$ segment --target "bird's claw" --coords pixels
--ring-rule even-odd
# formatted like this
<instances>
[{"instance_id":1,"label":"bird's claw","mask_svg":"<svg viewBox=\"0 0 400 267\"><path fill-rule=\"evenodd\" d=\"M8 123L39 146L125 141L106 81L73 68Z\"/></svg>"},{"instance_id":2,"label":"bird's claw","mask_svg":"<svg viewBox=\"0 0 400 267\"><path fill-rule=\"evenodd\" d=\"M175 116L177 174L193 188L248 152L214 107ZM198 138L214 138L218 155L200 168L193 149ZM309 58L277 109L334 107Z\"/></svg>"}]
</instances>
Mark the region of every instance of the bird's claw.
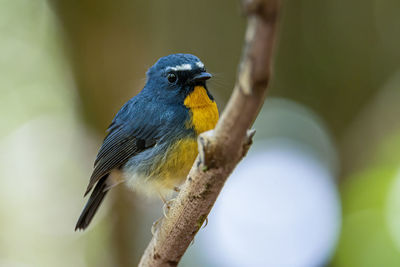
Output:
<instances>
[{"instance_id":1,"label":"bird's claw","mask_svg":"<svg viewBox=\"0 0 400 267\"><path fill-rule=\"evenodd\" d=\"M170 199L172 200L165 201L163 207L163 214L164 216L158 219L154 222L153 223L151 229L151 233L154 235L160 225L161 221L165 218L168 218L168 211L170 210L172 203L174 200L175 199Z\"/></svg>"},{"instance_id":2,"label":"bird's claw","mask_svg":"<svg viewBox=\"0 0 400 267\"><path fill-rule=\"evenodd\" d=\"M175 186L173 189L174 191L179 193L181 189L180 188L180 187Z\"/></svg>"},{"instance_id":3,"label":"bird's claw","mask_svg":"<svg viewBox=\"0 0 400 267\"><path fill-rule=\"evenodd\" d=\"M205 220L205 224L203 226L203 230L208 224L208 217L206 217Z\"/></svg>"},{"instance_id":4,"label":"bird's claw","mask_svg":"<svg viewBox=\"0 0 400 267\"><path fill-rule=\"evenodd\" d=\"M172 204L175 199L171 199L171 200L166 201L163 206L163 214L165 218L168 218L168 215L167 215L170 209Z\"/></svg>"},{"instance_id":5,"label":"bird's claw","mask_svg":"<svg viewBox=\"0 0 400 267\"><path fill-rule=\"evenodd\" d=\"M151 229L151 232L153 236L154 236L159 227L161 222L163 218L162 216L161 218L160 218L153 222Z\"/></svg>"}]
</instances>

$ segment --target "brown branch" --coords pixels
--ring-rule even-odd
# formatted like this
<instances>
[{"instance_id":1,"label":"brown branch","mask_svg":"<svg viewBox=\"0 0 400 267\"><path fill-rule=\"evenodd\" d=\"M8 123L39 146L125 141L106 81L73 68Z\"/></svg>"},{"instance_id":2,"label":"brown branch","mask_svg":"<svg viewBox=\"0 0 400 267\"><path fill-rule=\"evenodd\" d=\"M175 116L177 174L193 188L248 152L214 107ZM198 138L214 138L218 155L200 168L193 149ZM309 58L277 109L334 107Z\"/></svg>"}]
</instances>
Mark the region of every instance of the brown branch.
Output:
<instances>
[{"instance_id":1,"label":"brown branch","mask_svg":"<svg viewBox=\"0 0 400 267\"><path fill-rule=\"evenodd\" d=\"M172 204L167 217L162 222L152 239L141 259L139 266L176 266L189 245L207 217L217 198L227 178L249 149L254 131L249 130L263 104L266 89L270 79L273 46L275 41L276 22L279 4L279 0L245 0L243 4L245 12L248 16L248 23L245 41L245 46L237 81L232 95L215 130L204 133L198 138L199 154L179 194Z\"/></svg>"}]
</instances>

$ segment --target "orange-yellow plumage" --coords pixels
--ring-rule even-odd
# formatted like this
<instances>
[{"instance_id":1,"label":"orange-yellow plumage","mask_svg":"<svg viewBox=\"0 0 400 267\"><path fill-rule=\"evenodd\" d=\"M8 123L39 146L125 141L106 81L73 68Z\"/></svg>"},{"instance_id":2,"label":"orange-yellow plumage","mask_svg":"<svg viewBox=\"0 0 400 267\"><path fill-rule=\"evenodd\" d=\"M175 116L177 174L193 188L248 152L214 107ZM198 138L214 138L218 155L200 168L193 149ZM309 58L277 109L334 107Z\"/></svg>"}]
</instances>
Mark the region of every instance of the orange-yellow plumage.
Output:
<instances>
[{"instance_id":1,"label":"orange-yellow plumage","mask_svg":"<svg viewBox=\"0 0 400 267\"><path fill-rule=\"evenodd\" d=\"M166 188L171 189L183 182L187 175L198 153L197 144L197 140L193 138L185 138L172 145L166 154L164 163L158 167L155 171L161 179L155 181L155 185L161 190L161 188ZM189 110L191 119L187 123L186 127L189 128L193 127L197 134L213 129L218 121L219 115L216 103L210 99L205 88L202 86L196 86L191 94L186 97L184 104Z\"/></svg>"},{"instance_id":2,"label":"orange-yellow plumage","mask_svg":"<svg viewBox=\"0 0 400 267\"><path fill-rule=\"evenodd\" d=\"M193 164L198 153L196 138L186 138L178 141L172 145L164 155L160 156L161 158L155 159L155 162L161 162L149 175L147 180L143 184L142 182L131 184L132 188L151 195L156 195L161 194L165 196L175 187L180 185L185 179L189 171ZM186 97L184 104L189 110L190 114L190 119L186 124L187 128L194 128L197 135L203 132L213 129L218 121L219 115L216 103L210 99L204 86L196 86L191 94ZM135 179L136 182L145 180L143 179Z\"/></svg>"},{"instance_id":3,"label":"orange-yellow plumage","mask_svg":"<svg viewBox=\"0 0 400 267\"><path fill-rule=\"evenodd\" d=\"M218 108L215 101L211 100L208 95L206 89L202 86L196 86L191 94L187 96L183 104L190 109L191 121L185 126L190 127L194 127L197 134L210 130L214 128L219 118Z\"/></svg>"}]
</instances>

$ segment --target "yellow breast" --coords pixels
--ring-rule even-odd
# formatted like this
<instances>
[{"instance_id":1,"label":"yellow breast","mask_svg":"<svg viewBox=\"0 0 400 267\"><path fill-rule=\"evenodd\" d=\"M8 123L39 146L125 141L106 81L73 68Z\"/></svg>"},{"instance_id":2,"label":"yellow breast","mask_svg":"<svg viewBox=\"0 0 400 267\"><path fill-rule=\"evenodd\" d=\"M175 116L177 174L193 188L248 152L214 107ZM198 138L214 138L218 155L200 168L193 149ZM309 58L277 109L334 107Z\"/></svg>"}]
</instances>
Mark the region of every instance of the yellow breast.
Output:
<instances>
[{"instance_id":1,"label":"yellow breast","mask_svg":"<svg viewBox=\"0 0 400 267\"><path fill-rule=\"evenodd\" d=\"M198 153L197 144L197 139L189 137L180 140L170 147L168 151L164 156L163 164L160 164L155 171L162 178L158 180L160 187L171 188L178 185L184 181ZM194 128L197 134L214 128L218 120L218 110L215 102L209 98L204 87L200 86L196 86L191 94L187 96L184 102L185 106L189 108L191 119L186 126L188 128Z\"/></svg>"},{"instance_id":2,"label":"yellow breast","mask_svg":"<svg viewBox=\"0 0 400 267\"><path fill-rule=\"evenodd\" d=\"M189 172L198 153L197 150L197 140L190 138L186 138L188 139L183 139L177 142L169 148L160 164L153 172L152 176L160 177L155 182L158 184L159 190L163 188L166 189L172 189L176 186L179 186L184 180Z\"/></svg>"},{"instance_id":3,"label":"yellow breast","mask_svg":"<svg viewBox=\"0 0 400 267\"><path fill-rule=\"evenodd\" d=\"M210 130L214 128L219 118L218 108L215 101L211 100L208 95L206 89L202 86L196 86L191 94L186 97L184 104L190 110L191 120L187 123L186 128L194 128L197 134Z\"/></svg>"},{"instance_id":4,"label":"yellow breast","mask_svg":"<svg viewBox=\"0 0 400 267\"><path fill-rule=\"evenodd\" d=\"M198 153L196 138L188 137L178 141L170 147L166 153L155 160L156 166L149 175L145 183L139 184L135 184L134 188L138 189L140 187L142 191L152 195L158 195L156 193L167 195L170 189L180 185L185 179ZM208 97L207 92L203 86L196 86L191 94L186 97L184 104L189 110L190 114L190 119L185 126L189 129L193 128L197 135L205 131L213 129L218 121L219 116L216 103Z\"/></svg>"},{"instance_id":5,"label":"yellow breast","mask_svg":"<svg viewBox=\"0 0 400 267\"><path fill-rule=\"evenodd\" d=\"M128 185L133 189L149 196L159 196L160 194L164 197L168 197L173 191L174 187L179 186L185 179L189 172L198 153L197 150L197 141L193 138L186 138L178 141L171 145L164 154L156 156L153 160L154 165L151 168L150 172L143 176L136 174L130 179L124 178L128 181Z\"/></svg>"}]
</instances>

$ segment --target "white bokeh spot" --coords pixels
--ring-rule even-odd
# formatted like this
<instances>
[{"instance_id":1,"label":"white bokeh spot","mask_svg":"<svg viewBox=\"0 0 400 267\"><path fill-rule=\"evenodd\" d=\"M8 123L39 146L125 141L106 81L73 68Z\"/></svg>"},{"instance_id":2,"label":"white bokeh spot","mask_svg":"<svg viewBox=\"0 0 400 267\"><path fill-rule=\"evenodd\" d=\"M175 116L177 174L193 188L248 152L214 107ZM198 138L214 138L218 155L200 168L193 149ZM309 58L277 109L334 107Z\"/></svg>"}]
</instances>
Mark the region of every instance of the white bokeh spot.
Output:
<instances>
[{"instance_id":1,"label":"white bokeh spot","mask_svg":"<svg viewBox=\"0 0 400 267\"><path fill-rule=\"evenodd\" d=\"M288 142L275 142L258 152L252 153L239 165L228 182L209 217L209 224L199 238L204 255L208 255L208 260L212 266L288 266L292 267L301 266L321 266L329 259L337 241L341 220L339 196L332 176L327 168L305 151L297 148Z\"/></svg>"}]
</instances>

